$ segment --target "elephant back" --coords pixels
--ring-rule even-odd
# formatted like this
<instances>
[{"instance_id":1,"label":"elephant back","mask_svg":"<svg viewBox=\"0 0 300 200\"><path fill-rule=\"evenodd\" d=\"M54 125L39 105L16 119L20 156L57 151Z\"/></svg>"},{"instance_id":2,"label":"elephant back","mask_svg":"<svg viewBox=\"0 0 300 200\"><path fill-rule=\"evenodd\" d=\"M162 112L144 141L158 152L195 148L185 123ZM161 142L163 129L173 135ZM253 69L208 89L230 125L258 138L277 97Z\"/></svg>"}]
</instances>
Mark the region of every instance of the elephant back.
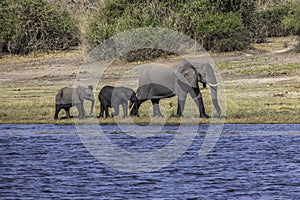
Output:
<instances>
[{"instance_id":1,"label":"elephant back","mask_svg":"<svg viewBox=\"0 0 300 200\"><path fill-rule=\"evenodd\" d=\"M60 89L56 95L56 99L55 97L56 104L61 105L72 104L72 100L73 88L65 87L61 89Z\"/></svg>"}]
</instances>

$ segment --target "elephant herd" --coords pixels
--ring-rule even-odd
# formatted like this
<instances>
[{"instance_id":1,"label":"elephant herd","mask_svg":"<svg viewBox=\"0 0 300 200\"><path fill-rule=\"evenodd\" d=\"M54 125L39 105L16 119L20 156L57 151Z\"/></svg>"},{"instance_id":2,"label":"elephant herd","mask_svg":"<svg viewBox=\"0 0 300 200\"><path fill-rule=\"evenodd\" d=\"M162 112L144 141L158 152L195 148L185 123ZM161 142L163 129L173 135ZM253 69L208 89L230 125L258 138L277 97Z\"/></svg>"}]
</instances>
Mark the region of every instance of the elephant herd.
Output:
<instances>
[{"instance_id":1,"label":"elephant herd","mask_svg":"<svg viewBox=\"0 0 300 200\"><path fill-rule=\"evenodd\" d=\"M126 87L122 87L104 86L99 93L98 98L100 105L100 110L99 117L110 117L108 110L109 107L114 109L110 116L115 116L119 115L119 107L121 104L123 111L123 117L128 116L128 103L129 101L130 116L139 116L139 108L143 102L150 100L153 106L153 116L163 116L160 111L159 104L160 99L177 96L177 111L176 116L181 117L184 109L187 96L187 94L190 94L198 108L200 118L209 118L205 111L202 95L199 87L198 82L202 83L204 89L208 83L209 87L210 85L212 102L216 111L215 117L221 116L221 110L218 102L217 93L217 88L218 84L213 69L210 64L193 65L187 61L182 61L172 68L164 66L160 64L153 64L148 66L143 69L139 77L139 85L136 93L133 89ZM93 85L86 87L79 86L76 88L65 87L59 90L55 99L55 112L54 119L58 119L58 114L61 109L64 109L66 113L66 118L70 118L69 109L73 106L77 107L79 118L81 119L85 117L85 111L83 106L83 102L85 99L91 101L90 115L92 113L94 105Z\"/></svg>"}]
</instances>

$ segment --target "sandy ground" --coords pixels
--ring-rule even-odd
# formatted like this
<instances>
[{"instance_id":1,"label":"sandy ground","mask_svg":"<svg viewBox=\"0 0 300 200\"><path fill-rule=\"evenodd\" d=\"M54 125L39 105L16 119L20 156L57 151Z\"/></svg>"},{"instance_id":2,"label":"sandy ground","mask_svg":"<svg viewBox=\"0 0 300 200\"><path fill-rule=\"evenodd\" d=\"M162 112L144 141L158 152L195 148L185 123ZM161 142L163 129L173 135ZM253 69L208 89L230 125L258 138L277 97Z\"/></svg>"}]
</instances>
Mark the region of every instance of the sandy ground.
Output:
<instances>
[{"instance_id":1,"label":"sandy ground","mask_svg":"<svg viewBox=\"0 0 300 200\"><path fill-rule=\"evenodd\" d=\"M225 83L226 84L239 86L251 84L252 85L258 85L282 83L294 83L297 85L300 81L300 54L288 52L284 52L290 48L281 49L277 49L267 52L261 52L255 51L232 54L211 55L211 56L220 72ZM40 84L59 85L71 85L77 74L82 73L80 70L85 63L84 57L78 52L74 52L67 55L54 54L54 58L32 57L34 58L29 57L21 59L13 56L7 56L0 60L1 69L0 78L0 82L40 82ZM103 78L106 79L116 79L120 77L121 71L125 71L139 65L139 63L122 64L118 63L108 67L105 71ZM288 65L295 65L293 70L288 69L284 70L278 68L272 69L273 66ZM266 67L265 71L255 69L261 69ZM228 67L222 67L222 65L226 65ZM161 62L169 62L164 60ZM298 66L299 65L298 69L294 69Z\"/></svg>"}]
</instances>

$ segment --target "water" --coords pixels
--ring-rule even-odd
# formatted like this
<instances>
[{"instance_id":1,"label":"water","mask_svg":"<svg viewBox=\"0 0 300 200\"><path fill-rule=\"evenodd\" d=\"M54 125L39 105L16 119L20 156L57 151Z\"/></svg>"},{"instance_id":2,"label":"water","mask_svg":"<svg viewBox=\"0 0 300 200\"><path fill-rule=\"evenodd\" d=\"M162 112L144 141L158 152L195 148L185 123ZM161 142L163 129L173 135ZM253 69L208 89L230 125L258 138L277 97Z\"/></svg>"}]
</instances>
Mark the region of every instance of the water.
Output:
<instances>
[{"instance_id":1,"label":"water","mask_svg":"<svg viewBox=\"0 0 300 200\"><path fill-rule=\"evenodd\" d=\"M0 199L137 199L272 199L300 199L300 124L282 125L245 125L225 125L223 133L211 152L206 157L199 157L199 150L204 138L205 134L198 134L189 148L179 159L156 171L144 173L129 173L117 170L104 164L93 156L83 144L74 126L52 125L0 125ZM103 129L107 138L113 143L128 151L140 152L153 151L157 148L161 148L170 142L174 137L175 126L166 126L159 134L145 138L136 138L124 133L115 126L105 125ZM206 130L207 125L201 125L199 130Z\"/></svg>"}]
</instances>

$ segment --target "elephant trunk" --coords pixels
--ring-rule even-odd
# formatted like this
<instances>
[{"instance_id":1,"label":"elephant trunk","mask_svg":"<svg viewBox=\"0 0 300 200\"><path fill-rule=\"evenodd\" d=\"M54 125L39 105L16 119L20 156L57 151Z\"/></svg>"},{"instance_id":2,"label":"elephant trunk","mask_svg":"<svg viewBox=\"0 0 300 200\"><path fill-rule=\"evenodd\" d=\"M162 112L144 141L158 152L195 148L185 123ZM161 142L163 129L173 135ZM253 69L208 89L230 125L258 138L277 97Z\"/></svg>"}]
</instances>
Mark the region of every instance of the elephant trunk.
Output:
<instances>
[{"instance_id":1,"label":"elephant trunk","mask_svg":"<svg viewBox=\"0 0 300 200\"><path fill-rule=\"evenodd\" d=\"M134 104L134 108L137 112L138 110L138 100L136 96L135 99Z\"/></svg>"},{"instance_id":2,"label":"elephant trunk","mask_svg":"<svg viewBox=\"0 0 300 200\"><path fill-rule=\"evenodd\" d=\"M219 117L221 114L221 110L218 102L217 93L217 86L210 86L211 90L211 94L212 102L217 113L217 114L215 115Z\"/></svg>"},{"instance_id":3,"label":"elephant trunk","mask_svg":"<svg viewBox=\"0 0 300 200\"><path fill-rule=\"evenodd\" d=\"M130 110L130 115L133 116L137 115L138 107L138 100L136 96L136 94L134 91L130 98L129 108L131 111Z\"/></svg>"},{"instance_id":4,"label":"elephant trunk","mask_svg":"<svg viewBox=\"0 0 300 200\"><path fill-rule=\"evenodd\" d=\"M130 110L133 106L135 102L134 101L130 101L129 104L129 108Z\"/></svg>"},{"instance_id":5,"label":"elephant trunk","mask_svg":"<svg viewBox=\"0 0 300 200\"><path fill-rule=\"evenodd\" d=\"M94 100L91 100L91 105L90 116L92 114L94 106Z\"/></svg>"}]
</instances>

